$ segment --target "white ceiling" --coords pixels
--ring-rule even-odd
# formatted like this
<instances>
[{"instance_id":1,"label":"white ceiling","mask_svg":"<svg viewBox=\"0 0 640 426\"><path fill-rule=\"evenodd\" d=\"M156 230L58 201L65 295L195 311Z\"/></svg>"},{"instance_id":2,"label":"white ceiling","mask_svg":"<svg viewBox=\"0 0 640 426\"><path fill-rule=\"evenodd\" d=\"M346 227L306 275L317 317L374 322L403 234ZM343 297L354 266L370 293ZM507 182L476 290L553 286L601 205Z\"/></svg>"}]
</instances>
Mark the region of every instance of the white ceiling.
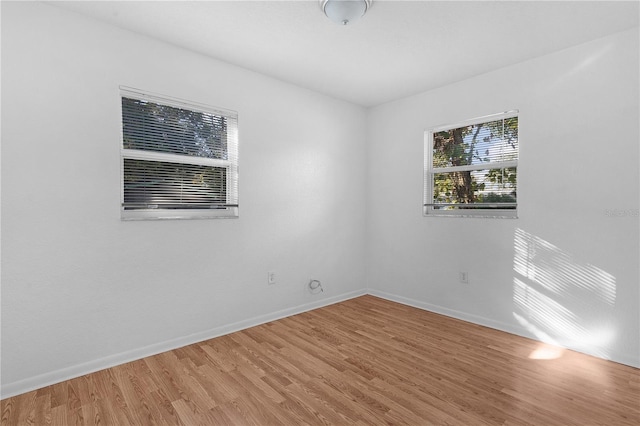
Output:
<instances>
[{"instance_id":1,"label":"white ceiling","mask_svg":"<svg viewBox=\"0 0 640 426\"><path fill-rule=\"evenodd\" d=\"M287 1L236 1L156 1L56 2L52 4L146 35L291 83L364 106L372 106L441 86L633 27L639 25L639 1L614 2L610 1L410 1L374 0L369 12L359 21L347 27L334 24L323 15L317 0Z\"/></svg>"}]
</instances>

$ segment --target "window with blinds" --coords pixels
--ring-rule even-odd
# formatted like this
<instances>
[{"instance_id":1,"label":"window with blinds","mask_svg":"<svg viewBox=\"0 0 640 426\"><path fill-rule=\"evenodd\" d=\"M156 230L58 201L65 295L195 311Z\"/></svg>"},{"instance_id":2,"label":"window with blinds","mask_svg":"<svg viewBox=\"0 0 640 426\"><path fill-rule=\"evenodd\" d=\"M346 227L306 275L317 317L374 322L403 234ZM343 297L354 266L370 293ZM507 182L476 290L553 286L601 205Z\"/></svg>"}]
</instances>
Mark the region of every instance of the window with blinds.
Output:
<instances>
[{"instance_id":1,"label":"window with blinds","mask_svg":"<svg viewBox=\"0 0 640 426\"><path fill-rule=\"evenodd\" d=\"M428 216L469 216L492 217L517 217L518 118L518 111L510 111L451 125L438 127L425 132L425 185L424 213Z\"/></svg>"},{"instance_id":2,"label":"window with blinds","mask_svg":"<svg viewBox=\"0 0 640 426\"><path fill-rule=\"evenodd\" d=\"M237 113L161 96L148 94L127 88L121 88L122 134L121 156L122 164L122 193L121 218L126 219L162 219L238 217L238 142Z\"/></svg>"}]
</instances>

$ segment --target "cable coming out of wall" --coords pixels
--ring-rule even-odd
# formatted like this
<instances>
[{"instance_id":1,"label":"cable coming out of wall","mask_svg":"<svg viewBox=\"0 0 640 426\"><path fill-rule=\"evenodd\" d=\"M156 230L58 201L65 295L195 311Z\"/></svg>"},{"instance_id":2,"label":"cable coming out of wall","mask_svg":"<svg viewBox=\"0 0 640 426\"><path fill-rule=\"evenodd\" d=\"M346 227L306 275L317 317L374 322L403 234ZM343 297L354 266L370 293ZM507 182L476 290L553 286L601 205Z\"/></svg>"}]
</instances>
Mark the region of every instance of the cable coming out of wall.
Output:
<instances>
[{"instance_id":1,"label":"cable coming out of wall","mask_svg":"<svg viewBox=\"0 0 640 426\"><path fill-rule=\"evenodd\" d=\"M324 291L321 282L318 280L312 279L309 283L308 285L309 289L312 294L318 294Z\"/></svg>"}]
</instances>

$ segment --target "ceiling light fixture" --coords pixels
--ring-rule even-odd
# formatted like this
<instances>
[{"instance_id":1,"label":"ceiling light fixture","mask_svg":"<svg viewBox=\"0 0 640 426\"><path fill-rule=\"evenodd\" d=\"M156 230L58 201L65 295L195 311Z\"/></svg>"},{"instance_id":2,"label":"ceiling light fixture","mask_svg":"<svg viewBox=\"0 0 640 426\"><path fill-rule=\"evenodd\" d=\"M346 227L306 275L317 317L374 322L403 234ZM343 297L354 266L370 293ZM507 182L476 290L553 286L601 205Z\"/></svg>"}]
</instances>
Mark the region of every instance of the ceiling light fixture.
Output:
<instances>
[{"instance_id":1,"label":"ceiling light fixture","mask_svg":"<svg viewBox=\"0 0 640 426\"><path fill-rule=\"evenodd\" d=\"M347 25L354 22L363 16L367 11L370 8L372 0L320 0L320 4L321 8L327 17L334 22L343 25Z\"/></svg>"}]
</instances>

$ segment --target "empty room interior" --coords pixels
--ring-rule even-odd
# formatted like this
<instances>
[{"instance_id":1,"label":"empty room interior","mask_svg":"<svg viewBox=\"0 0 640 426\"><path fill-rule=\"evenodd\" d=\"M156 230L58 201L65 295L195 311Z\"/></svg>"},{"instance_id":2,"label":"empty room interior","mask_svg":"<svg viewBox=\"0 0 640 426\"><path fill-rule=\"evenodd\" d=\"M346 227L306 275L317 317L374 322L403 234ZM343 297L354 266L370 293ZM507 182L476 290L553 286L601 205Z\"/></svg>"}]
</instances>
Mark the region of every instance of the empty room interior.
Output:
<instances>
[{"instance_id":1,"label":"empty room interior","mask_svg":"<svg viewBox=\"0 0 640 426\"><path fill-rule=\"evenodd\" d=\"M636 1L311 1L1 2L1 377L2 425L43 424L195 424L640 425L640 4Z\"/></svg>"}]
</instances>

